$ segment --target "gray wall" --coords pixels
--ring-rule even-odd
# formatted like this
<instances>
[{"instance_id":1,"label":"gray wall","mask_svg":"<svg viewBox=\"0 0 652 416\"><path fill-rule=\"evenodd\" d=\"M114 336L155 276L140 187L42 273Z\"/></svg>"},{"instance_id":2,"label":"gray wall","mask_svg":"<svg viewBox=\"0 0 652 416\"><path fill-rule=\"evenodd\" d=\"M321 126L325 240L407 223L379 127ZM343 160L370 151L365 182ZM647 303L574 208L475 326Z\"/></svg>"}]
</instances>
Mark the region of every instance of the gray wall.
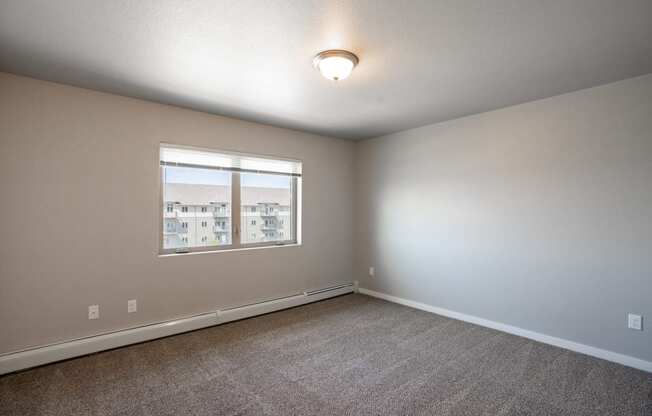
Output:
<instances>
[{"instance_id":1,"label":"gray wall","mask_svg":"<svg viewBox=\"0 0 652 416\"><path fill-rule=\"evenodd\" d=\"M354 143L251 123L0 73L0 353L183 316L352 280L353 157ZM304 161L303 214L303 246L291 247L158 258L159 196L158 146L159 141L297 158ZM87 320L87 305L100 304L101 320ZM127 315L127 299L138 298L139 312Z\"/></svg>"},{"instance_id":2,"label":"gray wall","mask_svg":"<svg viewBox=\"0 0 652 416\"><path fill-rule=\"evenodd\" d=\"M362 142L357 146L356 249L356 276L362 287L652 361L652 327L648 324L644 333L626 329L626 313L636 311L652 321L652 74L570 94L420 128ZM367 277L369 265L376 265L376 277Z\"/></svg>"}]
</instances>

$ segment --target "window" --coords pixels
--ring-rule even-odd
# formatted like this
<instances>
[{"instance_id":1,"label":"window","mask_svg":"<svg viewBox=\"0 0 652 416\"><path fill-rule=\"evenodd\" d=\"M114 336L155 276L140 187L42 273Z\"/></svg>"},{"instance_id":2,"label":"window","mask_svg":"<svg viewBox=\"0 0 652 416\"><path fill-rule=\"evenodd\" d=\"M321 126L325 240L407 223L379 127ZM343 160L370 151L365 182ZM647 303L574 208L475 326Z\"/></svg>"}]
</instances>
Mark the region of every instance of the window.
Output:
<instances>
[{"instance_id":1,"label":"window","mask_svg":"<svg viewBox=\"0 0 652 416\"><path fill-rule=\"evenodd\" d=\"M300 219L301 162L167 145L161 145L160 155L163 215L163 234L161 240L161 253L213 250L295 243L299 241ZM174 213L174 204L181 207L181 219Z\"/></svg>"}]
</instances>

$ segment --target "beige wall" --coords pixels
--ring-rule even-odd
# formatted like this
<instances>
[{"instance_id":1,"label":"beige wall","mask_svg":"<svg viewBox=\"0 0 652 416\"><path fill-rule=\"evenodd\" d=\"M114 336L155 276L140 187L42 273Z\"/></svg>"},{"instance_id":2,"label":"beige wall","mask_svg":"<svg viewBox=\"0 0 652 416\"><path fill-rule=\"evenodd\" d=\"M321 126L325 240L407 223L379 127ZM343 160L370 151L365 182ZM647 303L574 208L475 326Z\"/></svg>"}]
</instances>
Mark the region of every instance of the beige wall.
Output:
<instances>
[{"instance_id":1,"label":"beige wall","mask_svg":"<svg viewBox=\"0 0 652 416\"><path fill-rule=\"evenodd\" d=\"M352 280L353 143L166 106L133 99L0 73L0 353L194 314ZM294 158L303 160L303 246L158 258L159 197L158 146L160 141ZM87 320L87 305L100 304L101 320ZM127 315L127 299L138 298L139 312Z\"/></svg>"},{"instance_id":2,"label":"beige wall","mask_svg":"<svg viewBox=\"0 0 652 416\"><path fill-rule=\"evenodd\" d=\"M363 287L393 295L652 361L652 328L649 324L643 332L627 329L627 312L634 312L652 320L652 74L539 101L415 129L359 143L357 148L356 237L357 260L356 275ZM376 266L376 277L367 277L369 265Z\"/></svg>"}]
</instances>

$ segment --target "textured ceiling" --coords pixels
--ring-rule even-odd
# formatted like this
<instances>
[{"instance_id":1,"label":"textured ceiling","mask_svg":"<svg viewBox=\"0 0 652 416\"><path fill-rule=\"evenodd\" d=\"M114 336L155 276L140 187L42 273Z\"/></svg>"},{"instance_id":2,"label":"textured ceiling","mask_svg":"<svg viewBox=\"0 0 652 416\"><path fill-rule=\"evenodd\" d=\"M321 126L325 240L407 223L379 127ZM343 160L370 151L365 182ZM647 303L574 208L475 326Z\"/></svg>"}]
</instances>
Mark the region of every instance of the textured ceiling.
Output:
<instances>
[{"instance_id":1,"label":"textured ceiling","mask_svg":"<svg viewBox=\"0 0 652 416\"><path fill-rule=\"evenodd\" d=\"M652 0L436 0L416 1L378 0L356 1L276 0L78 0L56 1L34 0L0 0L0 70L225 115L344 138L371 137L597 85L652 72ZM344 48L355 52L362 60L350 78L336 84L323 78L311 66L312 55L327 48Z\"/></svg>"}]
</instances>

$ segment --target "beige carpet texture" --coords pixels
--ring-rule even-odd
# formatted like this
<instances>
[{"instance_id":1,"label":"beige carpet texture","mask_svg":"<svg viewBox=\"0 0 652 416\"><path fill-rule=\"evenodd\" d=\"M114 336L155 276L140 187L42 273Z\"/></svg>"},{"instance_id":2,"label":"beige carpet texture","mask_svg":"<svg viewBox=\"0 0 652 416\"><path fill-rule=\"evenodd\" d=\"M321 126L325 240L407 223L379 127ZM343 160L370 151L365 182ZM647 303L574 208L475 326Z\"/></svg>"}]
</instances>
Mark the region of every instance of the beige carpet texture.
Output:
<instances>
[{"instance_id":1,"label":"beige carpet texture","mask_svg":"<svg viewBox=\"0 0 652 416\"><path fill-rule=\"evenodd\" d=\"M567 416L652 415L652 374L482 327L356 294L352 294L279 312L78 358L0 377L0 415L385 415L550 415Z\"/></svg>"}]
</instances>

